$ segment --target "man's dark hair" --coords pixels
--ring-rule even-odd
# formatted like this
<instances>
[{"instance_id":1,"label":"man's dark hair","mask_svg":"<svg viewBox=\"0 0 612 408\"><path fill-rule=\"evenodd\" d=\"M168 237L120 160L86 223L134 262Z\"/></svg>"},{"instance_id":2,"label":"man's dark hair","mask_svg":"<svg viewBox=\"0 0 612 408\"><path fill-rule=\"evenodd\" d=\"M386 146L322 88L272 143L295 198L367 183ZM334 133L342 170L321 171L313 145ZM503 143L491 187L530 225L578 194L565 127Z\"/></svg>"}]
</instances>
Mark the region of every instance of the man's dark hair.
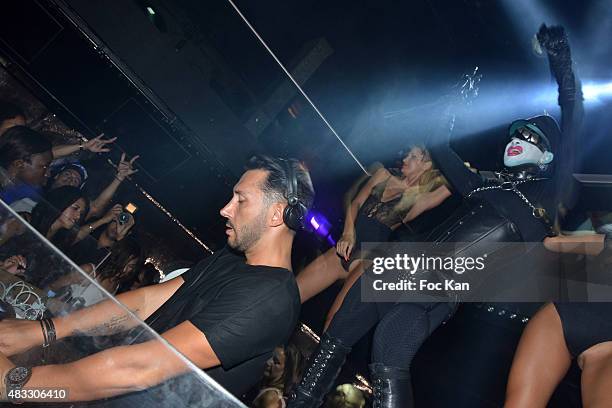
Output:
<instances>
[{"instance_id":1,"label":"man's dark hair","mask_svg":"<svg viewBox=\"0 0 612 408\"><path fill-rule=\"evenodd\" d=\"M6 120L15 118L19 116L25 117L26 116L23 110L18 106L10 102L6 101L0 101L0 124Z\"/></svg>"},{"instance_id":2,"label":"man's dark hair","mask_svg":"<svg viewBox=\"0 0 612 408\"><path fill-rule=\"evenodd\" d=\"M291 167L297 182L297 189L296 193L298 198L303 205L308 208L312 206L315 194L309 172L298 160L294 159L273 158L265 155L255 155L247 163L246 170L254 170L258 169L268 171L268 176L262 186L265 196L266 201L270 203L287 200L287 195L288 185L290 182L286 167L287 163Z\"/></svg>"},{"instance_id":3,"label":"man's dark hair","mask_svg":"<svg viewBox=\"0 0 612 408\"><path fill-rule=\"evenodd\" d=\"M23 126L16 126L7 130L0 138L0 167L8 168L10 164L17 160L24 160L29 161L32 155L51 151L52 147L51 142L38 132Z\"/></svg>"}]
</instances>

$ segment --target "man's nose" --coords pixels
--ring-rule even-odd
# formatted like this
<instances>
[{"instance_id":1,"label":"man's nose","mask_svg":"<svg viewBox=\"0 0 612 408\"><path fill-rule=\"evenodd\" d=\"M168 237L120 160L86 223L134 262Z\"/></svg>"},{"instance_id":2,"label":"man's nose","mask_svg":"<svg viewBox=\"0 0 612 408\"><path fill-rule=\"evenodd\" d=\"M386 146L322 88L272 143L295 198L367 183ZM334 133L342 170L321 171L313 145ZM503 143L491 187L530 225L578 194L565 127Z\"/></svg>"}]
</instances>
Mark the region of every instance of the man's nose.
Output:
<instances>
[{"instance_id":1,"label":"man's nose","mask_svg":"<svg viewBox=\"0 0 612 408\"><path fill-rule=\"evenodd\" d=\"M229 212L231 202L227 204L220 210L220 215L225 218L230 218L230 210Z\"/></svg>"}]
</instances>

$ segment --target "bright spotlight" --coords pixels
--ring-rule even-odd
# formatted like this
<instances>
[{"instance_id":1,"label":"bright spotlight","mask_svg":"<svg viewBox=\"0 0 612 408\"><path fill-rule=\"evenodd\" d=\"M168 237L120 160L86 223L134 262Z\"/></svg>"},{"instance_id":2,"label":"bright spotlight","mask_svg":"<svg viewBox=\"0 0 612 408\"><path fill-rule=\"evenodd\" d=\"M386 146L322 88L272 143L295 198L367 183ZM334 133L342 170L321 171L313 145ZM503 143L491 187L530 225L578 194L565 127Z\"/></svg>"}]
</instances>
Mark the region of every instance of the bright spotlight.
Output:
<instances>
[{"instance_id":1,"label":"bright spotlight","mask_svg":"<svg viewBox=\"0 0 612 408\"><path fill-rule=\"evenodd\" d=\"M599 103L604 101L604 100L612 98L612 82L606 82L600 83L590 82L584 84L582 88L585 102L595 103Z\"/></svg>"}]
</instances>

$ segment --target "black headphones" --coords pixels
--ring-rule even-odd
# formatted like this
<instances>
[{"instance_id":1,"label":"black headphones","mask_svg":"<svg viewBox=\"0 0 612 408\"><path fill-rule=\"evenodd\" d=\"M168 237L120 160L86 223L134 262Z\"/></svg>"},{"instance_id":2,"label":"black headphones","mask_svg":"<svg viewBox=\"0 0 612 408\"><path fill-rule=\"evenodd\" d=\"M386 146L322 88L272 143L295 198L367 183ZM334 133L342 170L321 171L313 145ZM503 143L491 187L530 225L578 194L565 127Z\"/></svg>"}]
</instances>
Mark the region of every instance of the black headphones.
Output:
<instances>
[{"instance_id":1,"label":"black headphones","mask_svg":"<svg viewBox=\"0 0 612 408\"><path fill-rule=\"evenodd\" d=\"M285 159L280 159L284 163L286 175L288 180L286 191L286 197L288 204L285 208L283 214L283 221L290 229L297 231L303 229L305 217L308 210L306 206L300 201L297 192L297 179L290 161Z\"/></svg>"}]
</instances>

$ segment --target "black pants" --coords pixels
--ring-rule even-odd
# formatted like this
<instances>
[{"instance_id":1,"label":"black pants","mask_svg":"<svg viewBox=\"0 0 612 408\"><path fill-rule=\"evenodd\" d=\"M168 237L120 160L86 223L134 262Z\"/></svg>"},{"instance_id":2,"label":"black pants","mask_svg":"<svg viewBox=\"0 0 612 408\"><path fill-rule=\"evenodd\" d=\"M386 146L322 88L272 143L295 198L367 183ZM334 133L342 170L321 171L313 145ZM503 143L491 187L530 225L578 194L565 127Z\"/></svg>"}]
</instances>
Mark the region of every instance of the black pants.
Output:
<instances>
[{"instance_id":1,"label":"black pants","mask_svg":"<svg viewBox=\"0 0 612 408\"><path fill-rule=\"evenodd\" d=\"M375 332L372 349L372 362L395 367L409 369L414 357L421 346L436 328L451 317L455 310L455 304L434 302L424 303L377 303L361 301L361 279L359 279L348 292L341 307L335 315L328 329L328 333L333 337L340 339L343 343L351 347L358 341L373 327L377 325Z\"/></svg>"}]
</instances>

